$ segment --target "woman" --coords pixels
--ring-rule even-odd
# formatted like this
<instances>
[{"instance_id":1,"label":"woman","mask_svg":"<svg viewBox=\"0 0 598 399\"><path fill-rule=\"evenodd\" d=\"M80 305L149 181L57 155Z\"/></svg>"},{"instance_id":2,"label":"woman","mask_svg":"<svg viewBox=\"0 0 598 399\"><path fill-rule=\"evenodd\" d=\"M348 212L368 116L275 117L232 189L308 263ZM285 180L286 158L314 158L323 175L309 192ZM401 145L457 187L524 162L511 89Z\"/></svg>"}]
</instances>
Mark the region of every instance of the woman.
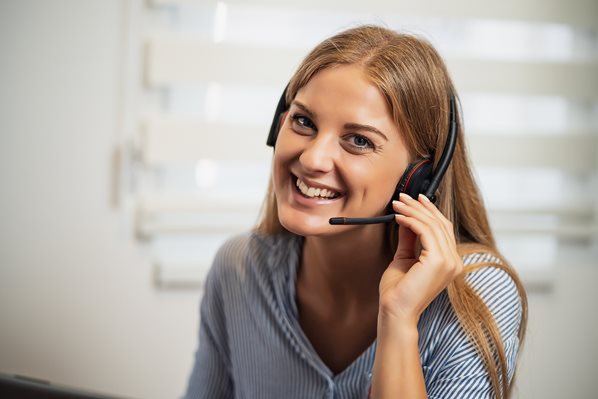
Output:
<instances>
[{"instance_id":1,"label":"woman","mask_svg":"<svg viewBox=\"0 0 598 399\"><path fill-rule=\"evenodd\" d=\"M455 91L442 60L428 42L373 25L347 30L319 44L305 59L286 88L285 107L277 132L270 185L261 220L255 231L229 240L219 251L207 279L202 302L199 345L187 392L187 398L307 398L318 397L341 398L507 398L526 321L526 296L518 278L498 252L487 219L486 212L467 159L462 128L457 116L456 143L453 158L436 193L437 207L425 196L394 195L406 169L423 158L437 166L449 134L450 103ZM396 215L390 224L330 225L330 217L369 217L387 214L389 207Z\"/></svg>"}]
</instances>

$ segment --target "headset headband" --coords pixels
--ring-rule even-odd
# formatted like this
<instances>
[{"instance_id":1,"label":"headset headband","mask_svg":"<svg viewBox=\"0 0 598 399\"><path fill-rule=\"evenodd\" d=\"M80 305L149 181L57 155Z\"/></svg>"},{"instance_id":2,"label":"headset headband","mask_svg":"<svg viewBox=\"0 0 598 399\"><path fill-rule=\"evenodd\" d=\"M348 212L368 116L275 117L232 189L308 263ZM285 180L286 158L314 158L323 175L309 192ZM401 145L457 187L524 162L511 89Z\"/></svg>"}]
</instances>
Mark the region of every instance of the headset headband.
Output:
<instances>
[{"instance_id":1,"label":"headset headband","mask_svg":"<svg viewBox=\"0 0 598 399\"><path fill-rule=\"evenodd\" d=\"M424 195L434 202L434 195L451 161L456 146L457 130L455 96L451 93L449 100L450 109L449 122L449 130L446 144L436 169L433 173L428 187L425 190Z\"/></svg>"}]
</instances>

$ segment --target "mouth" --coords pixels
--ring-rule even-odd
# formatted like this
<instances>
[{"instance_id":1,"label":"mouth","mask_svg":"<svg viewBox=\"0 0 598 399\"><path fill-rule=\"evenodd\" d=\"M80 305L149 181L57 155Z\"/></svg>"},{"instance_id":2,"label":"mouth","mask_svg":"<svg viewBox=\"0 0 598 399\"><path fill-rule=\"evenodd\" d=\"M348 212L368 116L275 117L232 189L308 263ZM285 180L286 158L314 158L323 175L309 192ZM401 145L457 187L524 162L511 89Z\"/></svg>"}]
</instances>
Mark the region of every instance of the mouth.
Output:
<instances>
[{"instance_id":1,"label":"mouth","mask_svg":"<svg viewBox=\"0 0 598 399\"><path fill-rule=\"evenodd\" d=\"M304 197L309 199L328 200L333 200L339 198L344 194L325 187L311 186L305 182L294 175L291 175L295 188L298 193Z\"/></svg>"}]
</instances>

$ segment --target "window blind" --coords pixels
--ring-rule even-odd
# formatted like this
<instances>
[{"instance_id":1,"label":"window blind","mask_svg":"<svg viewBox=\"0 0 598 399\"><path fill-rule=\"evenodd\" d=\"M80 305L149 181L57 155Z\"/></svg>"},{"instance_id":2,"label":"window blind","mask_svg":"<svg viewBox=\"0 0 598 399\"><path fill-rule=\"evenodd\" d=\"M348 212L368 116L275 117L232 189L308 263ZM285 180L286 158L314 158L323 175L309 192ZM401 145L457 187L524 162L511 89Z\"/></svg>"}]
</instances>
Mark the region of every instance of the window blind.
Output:
<instances>
[{"instance_id":1,"label":"window blind","mask_svg":"<svg viewBox=\"0 0 598 399\"><path fill-rule=\"evenodd\" d=\"M134 219L133 228L152 261L158 287L200 287L218 246L229 236L254 226L267 186L272 150L264 144L278 97L304 55L321 40L348 27L363 23L375 23L421 35L431 41L445 58L462 100L466 135L474 166L501 250L522 275L527 284L549 284L553 269L569 261L592 263L598 253L598 22L598 3L591 1L522 0L468 2L356 1L257 1L250 3L243 1L140 0L132 2L129 27L132 34L129 78L141 82L130 91L130 122L126 196Z\"/></svg>"}]
</instances>

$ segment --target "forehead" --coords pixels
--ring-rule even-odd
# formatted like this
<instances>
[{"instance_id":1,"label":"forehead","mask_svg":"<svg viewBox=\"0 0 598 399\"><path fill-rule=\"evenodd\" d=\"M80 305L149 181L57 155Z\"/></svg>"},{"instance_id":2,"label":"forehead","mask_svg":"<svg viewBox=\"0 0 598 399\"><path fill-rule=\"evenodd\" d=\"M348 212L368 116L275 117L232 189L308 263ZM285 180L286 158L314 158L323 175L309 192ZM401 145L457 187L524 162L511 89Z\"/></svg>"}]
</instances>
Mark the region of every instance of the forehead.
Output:
<instances>
[{"instance_id":1,"label":"forehead","mask_svg":"<svg viewBox=\"0 0 598 399\"><path fill-rule=\"evenodd\" d=\"M337 100L342 100L343 105L353 105L361 107L380 107L385 108L387 104L382 92L373 84L362 67L357 65L339 65L324 69L316 73L297 93L296 98L304 98L308 97L313 100L320 98L333 98Z\"/></svg>"},{"instance_id":2,"label":"forehead","mask_svg":"<svg viewBox=\"0 0 598 399\"><path fill-rule=\"evenodd\" d=\"M388 131L397 130L393 117L385 97L378 87L374 85L362 67L357 65L341 65L324 69L315 74L296 94L295 99L305 105L318 116L334 116L340 119L345 123L362 123L383 125L375 127Z\"/></svg>"}]
</instances>

